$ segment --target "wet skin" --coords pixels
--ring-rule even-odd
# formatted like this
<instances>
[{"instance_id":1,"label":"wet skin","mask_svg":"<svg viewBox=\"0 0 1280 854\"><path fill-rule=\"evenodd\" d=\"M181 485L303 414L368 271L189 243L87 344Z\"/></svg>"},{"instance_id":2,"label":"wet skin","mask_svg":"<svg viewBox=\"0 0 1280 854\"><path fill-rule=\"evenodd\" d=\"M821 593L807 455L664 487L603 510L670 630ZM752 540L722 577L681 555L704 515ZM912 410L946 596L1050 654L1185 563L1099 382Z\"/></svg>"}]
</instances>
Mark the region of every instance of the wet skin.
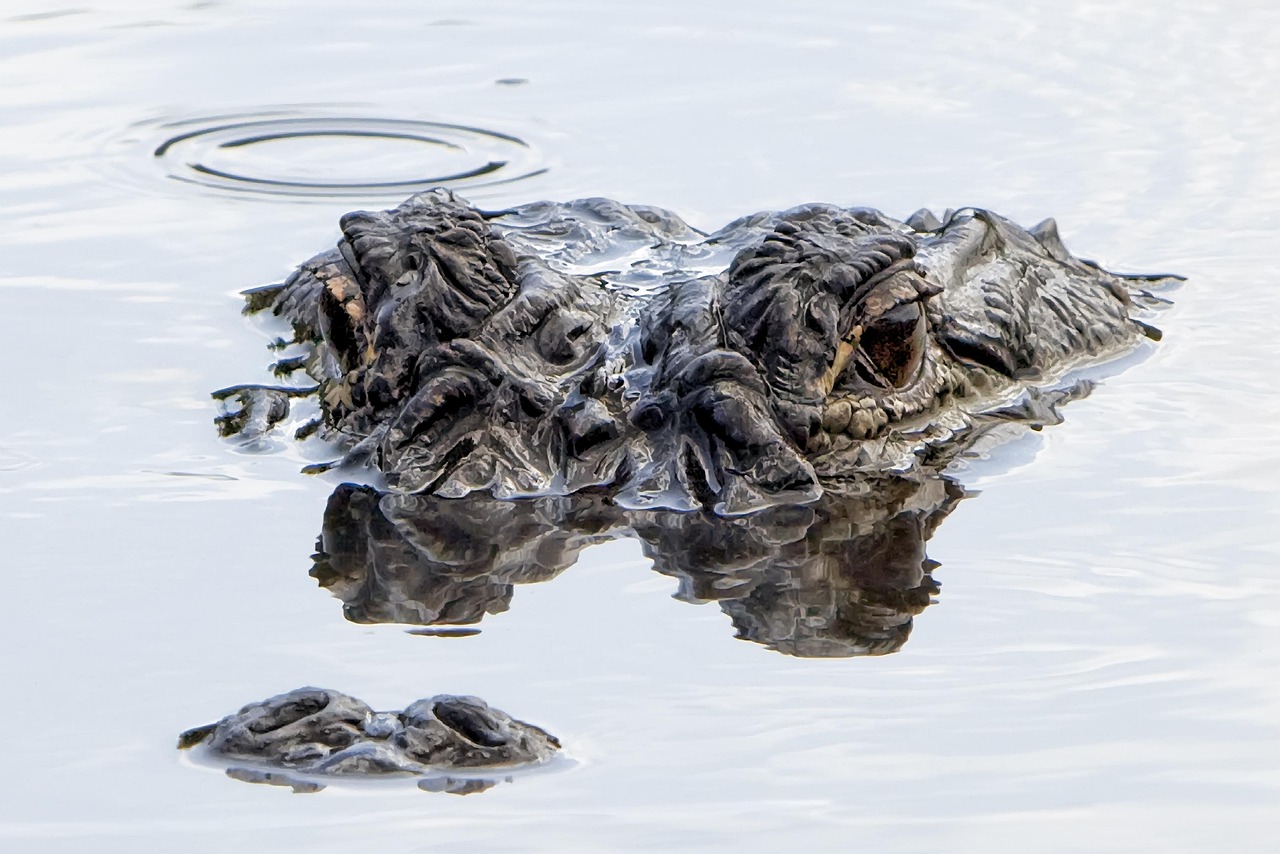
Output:
<instances>
[{"instance_id":1,"label":"wet skin","mask_svg":"<svg viewBox=\"0 0 1280 854\"><path fill-rule=\"evenodd\" d=\"M540 728L515 719L477 698L442 695L416 701L400 712L376 712L359 700L334 690L301 688L248 705L218 722L187 730L179 738L180 749L200 747L219 762L229 764L229 775L250 782L292 786L295 791L317 791L324 786L316 778L408 776L422 778L428 790L441 790L464 794L485 789L494 782L475 777L457 781L438 772L489 770L544 763L560 750L559 740Z\"/></svg>"},{"instance_id":2,"label":"wet skin","mask_svg":"<svg viewBox=\"0 0 1280 854\"><path fill-rule=\"evenodd\" d=\"M277 372L309 375L315 385L231 387L216 394L228 403L222 430L254 442L288 415L290 399L314 392L322 416L303 428L349 449L342 462L370 462L393 491L458 497L478 491L505 498L598 491L630 509L710 507L724 516L814 500L841 480L873 472L904 471L1028 390L1049 388L1071 367L1121 354L1156 332L1137 316L1157 301L1146 289L1170 277L1115 275L1067 252L1051 219L1029 231L984 210L950 211L943 221L924 211L901 223L873 210L817 204L745 217L708 236L661 209L592 199L483 212L441 189L413 197L389 212L347 214L338 248L306 261L286 283L249 292L248 311L271 311L292 323L294 336Z\"/></svg>"},{"instance_id":3,"label":"wet skin","mask_svg":"<svg viewBox=\"0 0 1280 854\"><path fill-rule=\"evenodd\" d=\"M513 584L555 577L589 544L622 535L639 537L658 571L680 578L682 599L720 601L741 637L791 655L828 657L895 652L938 589L923 545L964 492L946 473L950 464L1004 424L1055 424L1058 404L1088 392L1090 383L1062 381L1072 367L1118 355L1159 334L1138 316L1161 301L1147 290L1176 277L1116 275L1069 254L1050 219L1029 231L984 210L915 214L903 223L868 209L817 204L745 217L708 236L664 210L594 199L483 212L438 189L384 212L347 214L338 247L306 262L285 283L248 292L247 312L269 311L290 321L294 335L274 369L279 377L307 374L315 385L245 385L220 390L222 434L257 443L290 415L291 400L315 395L321 417L297 429L298 439L317 433L347 450L335 464L372 463L389 491L344 484L331 497L312 574L342 599L352 620L459 627L508 606ZM473 698L442 696L416 702L401 713L377 713L345 694L308 688L275 697L182 736L181 747L202 743L244 779L310 790L318 785L287 773L364 776L543 762L560 748L556 739ZM483 790L489 781L436 779L424 788L462 793Z\"/></svg>"}]
</instances>

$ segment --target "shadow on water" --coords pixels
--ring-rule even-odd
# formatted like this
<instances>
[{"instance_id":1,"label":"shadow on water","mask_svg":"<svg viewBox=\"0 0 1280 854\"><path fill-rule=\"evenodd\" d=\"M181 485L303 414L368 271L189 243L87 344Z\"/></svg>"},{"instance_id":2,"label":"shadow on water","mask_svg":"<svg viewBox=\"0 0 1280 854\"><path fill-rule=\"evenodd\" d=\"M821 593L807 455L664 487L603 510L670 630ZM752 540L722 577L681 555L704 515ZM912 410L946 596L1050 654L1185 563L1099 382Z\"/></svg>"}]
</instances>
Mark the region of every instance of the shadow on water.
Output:
<instances>
[{"instance_id":1,"label":"shadow on water","mask_svg":"<svg viewBox=\"0 0 1280 854\"><path fill-rule=\"evenodd\" d=\"M382 493L368 487L342 484L328 500L311 575L341 601L346 618L357 623L397 623L431 628L469 626L509 608L517 585L551 580L573 565L586 547L625 536L639 539L655 570L680 581L676 598L689 603L716 602L732 620L739 637L792 656L841 657L894 653L908 640L914 618L928 606L939 589L930 572L938 565L925 556L925 543L965 493L956 481L937 474L908 477L879 477L848 483L839 495L831 491L812 505L774 507L748 518L718 516L710 512L628 511L595 496L578 495L514 501L474 494L464 499Z\"/></svg>"}]
</instances>

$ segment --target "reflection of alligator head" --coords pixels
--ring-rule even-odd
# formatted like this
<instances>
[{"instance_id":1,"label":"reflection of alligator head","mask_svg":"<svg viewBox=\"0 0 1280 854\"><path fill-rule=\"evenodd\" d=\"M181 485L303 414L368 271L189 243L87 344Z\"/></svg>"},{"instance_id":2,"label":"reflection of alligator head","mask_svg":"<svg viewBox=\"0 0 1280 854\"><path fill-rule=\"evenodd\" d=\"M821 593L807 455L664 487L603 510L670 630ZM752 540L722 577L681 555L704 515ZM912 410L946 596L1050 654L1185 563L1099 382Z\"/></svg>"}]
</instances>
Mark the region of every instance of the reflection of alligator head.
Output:
<instances>
[{"instance_id":1,"label":"reflection of alligator head","mask_svg":"<svg viewBox=\"0 0 1280 854\"><path fill-rule=\"evenodd\" d=\"M937 591L924 550L924 543L962 494L955 481L938 476L926 478L881 477L863 482L861 494L826 494L809 505L772 507L750 517L722 517L708 512L626 511L598 496L576 495L505 501L478 494L459 499L385 493L344 483L330 498L311 574L344 602L344 612L353 622L392 622L426 626L467 626L507 608L517 583L549 580L573 564L585 546L623 536L639 537L656 570L680 580L679 598L689 602L716 601L731 617L741 637L799 656L843 656L894 652L906 641L914 615L923 610Z\"/></svg>"},{"instance_id":2,"label":"reflection of alligator head","mask_svg":"<svg viewBox=\"0 0 1280 854\"><path fill-rule=\"evenodd\" d=\"M477 698L443 695L416 701L401 712L375 712L363 702L334 690L301 688L247 706L213 724L192 728L179 737L179 748L201 747L211 758L229 764L227 775L249 782L291 786L296 793L322 790L326 777L415 777L423 790L467 794L490 788L496 781L472 775L476 772L544 763L559 751L559 740L537 727L515 719Z\"/></svg>"},{"instance_id":3,"label":"reflection of alligator head","mask_svg":"<svg viewBox=\"0 0 1280 854\"><path fill-rule=\"evenodd\" d=\"M230 405L220 425L251 440L287 416L290 397L316 392L322 418L303 428L352 447L345 460L372 459L394 491L456 497L480 490L501 497L562 495L597 489L633 509L712 507L724 515L813 500L838 480L863 473L905 469L970 426L977 415L1006 405L1025 390L1050 386L1072 365L1121 353L1154 330L1132 317L1153 278L1117 276L1069 254L1050 220L1029 232L985 210L949 213L943 222L924 211L901 223L875 211L818 204L746 217L707 237L666 211L597 199L481 213L445 190L415 196L393 211L344 216L340 246L303 264L286 283L249 293L250 310L269 309L292 322L297 352L276 364L278 374L304 370L319 384L312 390L242 386L215 393Z\"/></svg>"},{"instance_id":4,"label":"reflection of alligator head","mask_svg":"<svg viewBox=\"0 0 1280 854\"><path fill-rule=\"evenodd\" d=\"M694 602L713 600L731 617L739 636L787 654L805 657L832 657L896 652L909 637L913 617L929 605L939 588L929 573L935 565L925 554L925 542L963 494L958 483L939 476L921 481L879 478L870 493L857 496L826 495L809 505L771 508L748 520L700 513L692 525L673 513L644 512L631 521L657 571L679 578L678 598Z\"/></svg>"},{"instance_id":5,"label":"reflection of alligator head","mask_svg":"<svg viewBox=\"0 0 1280 854\"><path fill-rule=\"evenodd\" d=\"M343 483L329 499L312 575L344 602L346 618L357 623L402 623L424 626L473 624L486 615L506 610L514 584L549 580L576 561L578 553L586 546L609 539L620 518L617 509L584 495L505 502L481 494L456 501L433 496L380 493L370 488Z\"/></svg>"}]
</instances>

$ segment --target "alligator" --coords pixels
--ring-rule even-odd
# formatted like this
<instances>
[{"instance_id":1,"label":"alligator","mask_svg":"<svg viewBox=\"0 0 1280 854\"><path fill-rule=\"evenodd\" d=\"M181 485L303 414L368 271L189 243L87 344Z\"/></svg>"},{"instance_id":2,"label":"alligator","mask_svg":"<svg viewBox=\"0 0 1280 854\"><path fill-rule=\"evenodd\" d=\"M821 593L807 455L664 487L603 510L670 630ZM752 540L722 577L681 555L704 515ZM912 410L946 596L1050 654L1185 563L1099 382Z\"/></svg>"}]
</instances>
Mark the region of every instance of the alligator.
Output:
<instances>
[{"instance_id":1,"label":"alligator","mask_svg":"<svg viewBox=\"0 0 1280 854\"><path fill-rule=\"evenodd\" d=\"M323 790L326 778L413 777L424 790L469 794L489 788L497 782L475 772L547 763L561 748L560 742L543 729L513 718L476 697L441 695L416 701L400 712L377 712L361 701L337 691L310 687L297 689L247 706L215 723L192 728L179 736L180 749L201 748L208 758L227 765L227 774L242 781L289 786L297 793Z\"/></svg>"},{"instance_id":2,"label":"alligator","mask_svg":"<svg viewBox=\"0 0 1280 854\"><path fill-rule=\"evenodd\" d=\"M213 393L223 402L222 432L257 444L289 416L294 399L312 398L319 413L296 430L300 439L315 433L343 448L342 457L307 470L370 462L383 489L453 498L484 491L499 499L594 492L629 510L709 508L726 517L812 501L865 474L912 471L991 418L1047 420L1033 392L1056 387L1072 368L1117 356L1160 334L1141 317L1163 301L1152 290L1178 277L1118 275L1068 253L1052 219L1028 230L986 210L920 211L901 222L872 209L818 204L750 215L708 235L661 208L590 199L481 211L445 189L415 195L394 209L344 215L338 246L303 263L284 283L247 291L246 312L268 311L290 322L294 334L273 369L281 378L304 372L312 381L294 386L240 385Z\"/></svg>"},{"instance_id":3,"label":"alligator","mask_svg":"<svg viewBox=\"0 0 1280 854\"><path fill-rule=\"evenodd\" d=\"M679 578L681 599L719 602L742 637L790 655L828 657L895 652L938 589L923 545L965 492L948 473L955 461L1010 424L1035 428L1059 421L1058 404L1088 392L1092 383L1070 377L1073 368L1117 356L1160 334L1142 316L1165 301L1151 291L1178 277L1117 275L1067 252L1051 219L1027 230L984 209L917 213L901 222L872 209L816 204L747 216L707 235L662 209L593 199L482 211L446 190L433 190L386 211L347 214L337 248L308 259L283 283L247 291L247 313L271 312L293 327L273 370L279 378L305 372L311 383L238 385L221 390L220 430L249 446L264 446L301 398L318 413L294 432L299 440L317 434L344 452L308 471L372 463L376 486L340 485L330 500L312 571L355 621L458 627L508 607L514 584L553 578L593 542L637 536L658 571ZM338 692L300 688L183 735L180 746L201 744L238 778L314 790L317 776L412 774L430 791L481 792L493 780L429 774L477 765L545 762L560 746L553 737L470 698L435 697L396 714L378 713Z\"/></svg>"}]
</instances>

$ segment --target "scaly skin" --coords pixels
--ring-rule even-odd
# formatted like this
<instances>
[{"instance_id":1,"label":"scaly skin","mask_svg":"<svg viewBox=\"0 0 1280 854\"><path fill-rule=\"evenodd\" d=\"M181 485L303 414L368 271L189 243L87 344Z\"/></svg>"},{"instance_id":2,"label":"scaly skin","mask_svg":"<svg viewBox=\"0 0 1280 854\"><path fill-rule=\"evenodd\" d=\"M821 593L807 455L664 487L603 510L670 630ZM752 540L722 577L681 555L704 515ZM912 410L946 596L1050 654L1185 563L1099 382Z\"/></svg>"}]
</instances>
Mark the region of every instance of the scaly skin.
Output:
<instances>
[{"instance_id":1,"label":"scaly skin","mask_svg":"<svg viewBox=\"0 0 1280 854\"><path fill-rule=\"evenodd\" d=\"M943 222L924 211L901 223L875 211L817 204L747 217L707 236L665 211L595 199L482 213L443 189L412 197L394 211L347 214L339 247L307 262L284 284L249 293L249 310L269 309L292 322L299 351L280 367L305 370L317 383L323 436L351 448L343 462L370 459L394 491L456 497L483 490L501 498L604 491L629 509L709 507L726 516L817 499L835 481L871 472L908 470L988 412L1029 389L1048 387L1070 367L1122 353L1154 331L1133 316L1154 277L1121 277L1070 255L1049 220L1029 232L987 211L949 213ZM249 424L252 439L277 421L288 396L235 387L218 393L242 405L223 419L224 430Z\"/></svg>"},{"instance_id":2,"label":"scaly skin","mask_svg":"<svg viewBox=\"0 0 1280 854\"><path fill-rule=\"evenodd\" d=\"M232 764L227 772L248 781L290 785L297 791L316 791L324 785L289 772L320 777L371 777L399 775L427 778L442 771L470 771L544 763L560 751L560 741L540 728L513 718L476 697L444 695L418 700L400 712L376 712L359 700L336 691L307 686L248 705L215 723L187 730L179 738L179 747L186 750L199 745L212 757L226 763L248 763L246 768Z\"/></svg>"}]
</instances>

